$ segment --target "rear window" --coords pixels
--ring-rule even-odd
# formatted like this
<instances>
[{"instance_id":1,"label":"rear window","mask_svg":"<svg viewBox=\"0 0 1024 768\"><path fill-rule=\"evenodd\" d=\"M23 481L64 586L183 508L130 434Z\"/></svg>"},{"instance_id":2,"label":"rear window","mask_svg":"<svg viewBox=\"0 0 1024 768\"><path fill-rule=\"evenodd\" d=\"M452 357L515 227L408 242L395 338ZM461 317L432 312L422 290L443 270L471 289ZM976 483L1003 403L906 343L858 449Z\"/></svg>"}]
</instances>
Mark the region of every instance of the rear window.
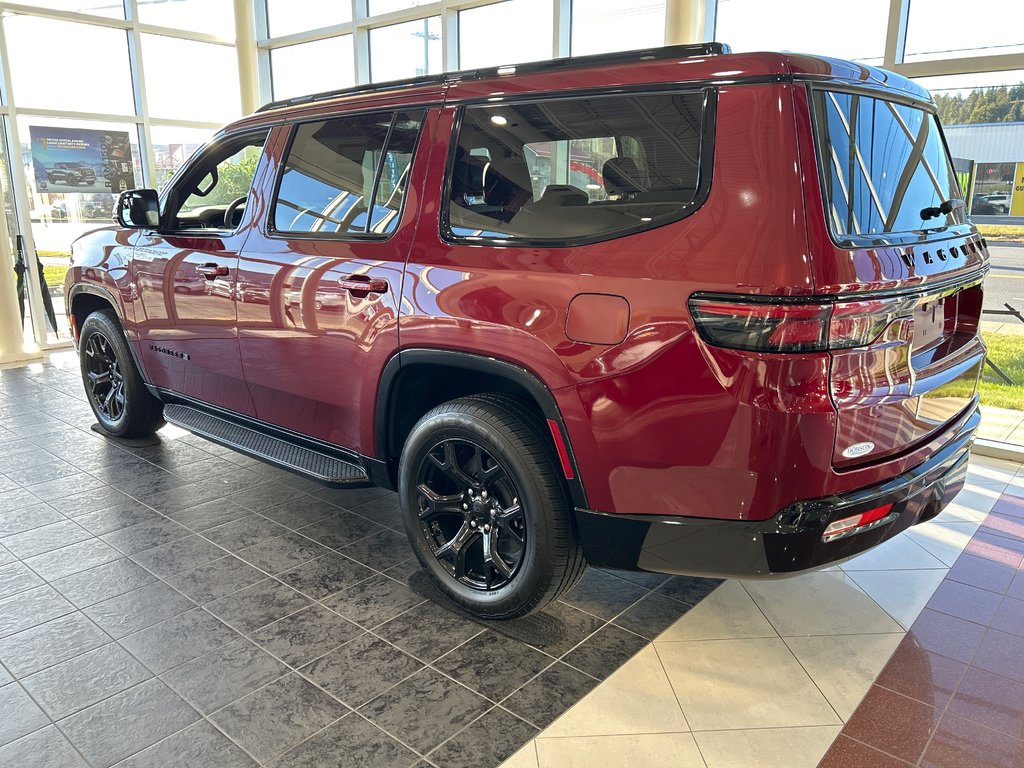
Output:
<instances>
[{"instance_id":1,"label":"rear window","mask_svg":"<svg viewBox=\"0 0 1024 768\"><path fill-rule=\"evenodd\" d=\"M948 215L924 209L937 208L946 201L960 199L962 195L935 116L929 112L899 103L855 93L814 90L818 148L828 217L837 239L856 243L864 238L875 239L889 234L926 231L964 222L964 209L956 206Z\"/></svg>"},{"instance_id":2,"label":"rear window","mask_svg":"<svg viewBox=\"0 0 1024 768\"><path fill-rule=\"evenodd\" d=\"M466 107L451 162L446 223L449 236L477 240L522 241L567 244L605 239L654 227L685 216L700 204L708 182L705 144L707 97L703 92L624 96L588 97Z\"/></svg>"}]
</instances>

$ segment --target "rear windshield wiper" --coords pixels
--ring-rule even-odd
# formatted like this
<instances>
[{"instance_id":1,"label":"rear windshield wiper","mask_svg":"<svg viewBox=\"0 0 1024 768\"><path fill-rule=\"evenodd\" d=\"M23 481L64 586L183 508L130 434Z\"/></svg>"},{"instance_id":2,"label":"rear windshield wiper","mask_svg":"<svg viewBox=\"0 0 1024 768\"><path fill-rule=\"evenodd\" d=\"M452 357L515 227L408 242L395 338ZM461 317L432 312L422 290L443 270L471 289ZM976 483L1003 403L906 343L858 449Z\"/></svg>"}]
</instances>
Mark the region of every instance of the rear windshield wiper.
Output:
<instances>
[{"instance_id":1,"label":"rear windshield wiper","mask_svg":"<svg viewBox=\"0 0 1024 768\"><path fill-rule=\"evenodd\" d=\"M954 209L966 206L965 200L957 198L952 198L943 202L939 206L933 207L927 207L921 210L921 216L922 220L926 220L951 213Z\"/></svg>"}]
</instances>

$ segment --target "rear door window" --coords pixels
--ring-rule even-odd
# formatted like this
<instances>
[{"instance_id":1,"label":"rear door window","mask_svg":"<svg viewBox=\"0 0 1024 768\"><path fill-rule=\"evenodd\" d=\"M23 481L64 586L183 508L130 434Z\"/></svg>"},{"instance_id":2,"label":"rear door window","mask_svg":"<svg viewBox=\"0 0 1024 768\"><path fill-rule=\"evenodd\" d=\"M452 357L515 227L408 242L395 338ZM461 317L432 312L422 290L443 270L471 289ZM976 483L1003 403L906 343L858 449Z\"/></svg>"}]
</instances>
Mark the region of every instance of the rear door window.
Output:
<instances>
[{"instance_id":1,"label":"rear door window","mask_svg":"<svg viewBox=\"0 0 1024 768\"><path fill-rule=\"evenodd\" d=\"M388 235L396 229L414 150L424 115L422 110L353 115L298 125L284 164L271 218L276 232L317 236L362 235Z\"/></svg>"},{"instance_id":2,"label":"rear door window","mask_svg":"<svg viewBox=\"0 0 1024 768\"><path fill-rule=\"evenodd\" d=\"M447 237L462 239L570 244L608 239L680 219L699 206L710 182L709 94L693 92L590 97L465 107L449 169L449 191L444 221Z\"/></svg>"},{"instance_id":3,"label":"rear door window","mask_svg":"<svg viewBox=\"0 0 1024 768\"><path fill-rule=\"evenodd\" d=\"M964 208L958 205L947 214L929 211L950 200L959 200L962 196L936 117L930 112L900 103L856 93L816 90L813 94L818 148L828 217L837 240L858 244L891 234L926 231L964 222Z\"/></svg>"}]
</instances>

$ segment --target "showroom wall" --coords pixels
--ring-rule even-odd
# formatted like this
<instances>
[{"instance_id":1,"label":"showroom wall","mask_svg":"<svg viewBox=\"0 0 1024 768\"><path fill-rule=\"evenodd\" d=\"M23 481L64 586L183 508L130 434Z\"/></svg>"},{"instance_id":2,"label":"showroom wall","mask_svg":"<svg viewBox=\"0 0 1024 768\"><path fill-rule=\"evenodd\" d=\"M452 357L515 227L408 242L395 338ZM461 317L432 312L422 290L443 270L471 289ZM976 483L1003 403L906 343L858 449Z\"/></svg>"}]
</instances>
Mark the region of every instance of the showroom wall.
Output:
<instances>
[{"instance_id":1,"label":"showroom wall","mask_svg":"<svg viewBox=\"0 0 1024 768\"><path fill-rule=\"evenodd\" d=\"M833 0L476 0L43 0L33 5L0 2L0 112L4 141L0 143L0 176L10 231L23 233L26 252L37 252L57 310L56 328L50 327L35 269L25 272L31 316L25 339L41 348L69 343L58 296L70 243L79 233L108 220L115 192L127 185L161 186L210 132L260 102L318 91L456 69L659 45L689 37L722 40L737 50L786 49L826 53L890 67L916 78L938 93L956 93L1017 83L1024 79L1024 3L1002 0L977 4L966 15L959 0L864 0L855 7ZM33 148L62 145L99 154L74 161L93 165L98 178L70 183L52 155ZM118 145L117 158L102 155Z\"/></svg>"}]
</instances>

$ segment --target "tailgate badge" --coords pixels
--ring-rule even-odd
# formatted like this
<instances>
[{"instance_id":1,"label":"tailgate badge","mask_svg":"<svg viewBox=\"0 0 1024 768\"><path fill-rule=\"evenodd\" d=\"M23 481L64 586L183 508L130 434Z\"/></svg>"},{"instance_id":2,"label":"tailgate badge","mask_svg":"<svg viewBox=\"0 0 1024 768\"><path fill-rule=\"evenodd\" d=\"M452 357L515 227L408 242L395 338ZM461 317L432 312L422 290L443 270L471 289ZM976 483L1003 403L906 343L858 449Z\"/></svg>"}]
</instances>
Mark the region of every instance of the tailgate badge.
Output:
<instances>
[{"instance_id":1,"label":"tailgate badge","mask_svg":"<svg viewBox=\"0 0 1024 768\"><path fill-rule=\"evenodd\" d=\"M862 442L850 446L841 453L844 458L856 458L867 454L874 450L875 446L873 442Z\"/></svg>"}]
</instances>

